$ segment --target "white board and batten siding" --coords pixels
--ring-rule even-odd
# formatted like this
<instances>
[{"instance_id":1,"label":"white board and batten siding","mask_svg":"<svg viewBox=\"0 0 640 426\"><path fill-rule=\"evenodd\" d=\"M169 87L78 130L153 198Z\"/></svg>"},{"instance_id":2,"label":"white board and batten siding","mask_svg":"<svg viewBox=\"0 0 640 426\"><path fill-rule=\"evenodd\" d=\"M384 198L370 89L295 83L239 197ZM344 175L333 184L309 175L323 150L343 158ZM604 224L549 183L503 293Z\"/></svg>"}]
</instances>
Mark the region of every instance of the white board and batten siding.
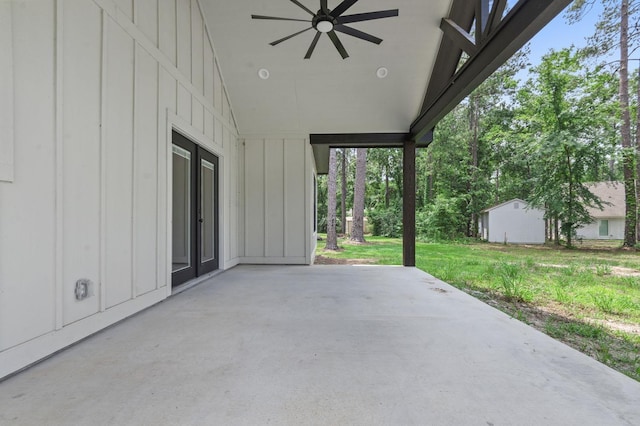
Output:
<instances>
[{"instance_id":1,"label":"white board and batten siding","mask_svg":"<svg viewBox=\"0 0 640 426\"><path fill-rule=\"evenodd\" d=\"M8 375L70 344L159 301L170 295L170 217L171 129L175 129L220 157L221 269L237 265L244 255L243 208L244 198L244 147L238 144L238 133L213 46L197 0L15 0L0 3L0 48L14 54L0 58L0 105L2 138L0 144L0 377ZM79 302L73 292L77 279L91 280L90 297Z\"/></svg>"},{"instance_id":2,"label":"white board and batten siding","mask_svg":"<svg viewBox=\"0 0 640 426\"><path fill-rule=\"evenodd\" d=\"M529 244L543 244L545 240L544 210L529 207L525 200L514 199L485 210L481 213L480 228L480 233L481 237L489 242L496 243Z\"/></svg>"},{"instance_id":3,"label":"white board and batten siding","mask_svg":"<svg viewBox=\"0 0 640 426\"><path fill-rule=\"evenodd\" d=\"M307 139L288 137L270 137L266 138L248 137L243 140L245 160L244 189L244 252L243 263L266 264L311 264L315 255L315 227L313 222L315 165L312 151Z\"/></svg>"}]
</instances>

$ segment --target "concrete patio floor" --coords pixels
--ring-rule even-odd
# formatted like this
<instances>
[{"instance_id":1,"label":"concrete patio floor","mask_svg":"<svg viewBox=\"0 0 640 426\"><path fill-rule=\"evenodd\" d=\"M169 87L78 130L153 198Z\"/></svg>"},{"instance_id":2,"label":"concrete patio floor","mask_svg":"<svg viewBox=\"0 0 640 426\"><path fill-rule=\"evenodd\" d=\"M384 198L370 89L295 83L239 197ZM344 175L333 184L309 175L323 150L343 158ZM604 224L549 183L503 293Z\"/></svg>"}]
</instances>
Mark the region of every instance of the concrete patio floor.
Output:
<instances>
[{"instance_id":1,"label":"concrete patio floor","mask_svg":"<svg viewBox=\"0 0 640 426\"><path fill-rule=\"evenodd\" d=\"M0 424L30 425L190 425L281 425L598 425L640 425L640 384L415 268L371 266L240 266L205 282L88 339L15 376L0 383Z\"/></svg>"}]
</instances>

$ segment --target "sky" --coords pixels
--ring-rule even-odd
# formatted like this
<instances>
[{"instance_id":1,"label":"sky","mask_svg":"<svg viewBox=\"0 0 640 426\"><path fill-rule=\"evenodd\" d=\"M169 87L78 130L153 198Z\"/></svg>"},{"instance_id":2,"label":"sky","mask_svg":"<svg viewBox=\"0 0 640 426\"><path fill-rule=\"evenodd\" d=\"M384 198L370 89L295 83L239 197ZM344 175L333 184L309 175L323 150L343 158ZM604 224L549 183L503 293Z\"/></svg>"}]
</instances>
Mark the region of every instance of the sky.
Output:
<instances>
[{"instance_id":1,"label":"sky","mask_svg":"<svg viewBox=\"0 0 640 426\"><path fill-rule=\"evenodd\" d=\"M568 24L565 11L561 13L535 36L531 41L532 61L535 55L538 60L552 48L557 50L562 48L569 47L573 44L579 47L583 47L587 44L586 39L594 33L596 21L598 21L602 6L598 3L593 9L588 12L580 22Z\"/></svg>"},{"instance_id":2,"label":"sky","mask_svg":"<svg viewBox=\"0 0 640 426\"><path fill-rule=\"evenodd\" d=\"M534 66L539 63L543 55L547 54L552 49L559 50L563 48L567 48L573 45L577 47L583 47L587 45L587 38L593 34L602 9L601 4L597 3L583 18L580 22L569 24L567 21L565 12L561 13L535 36L529 43L531 53L529 57L529 62Z\"/></svg>"}]
</instances>

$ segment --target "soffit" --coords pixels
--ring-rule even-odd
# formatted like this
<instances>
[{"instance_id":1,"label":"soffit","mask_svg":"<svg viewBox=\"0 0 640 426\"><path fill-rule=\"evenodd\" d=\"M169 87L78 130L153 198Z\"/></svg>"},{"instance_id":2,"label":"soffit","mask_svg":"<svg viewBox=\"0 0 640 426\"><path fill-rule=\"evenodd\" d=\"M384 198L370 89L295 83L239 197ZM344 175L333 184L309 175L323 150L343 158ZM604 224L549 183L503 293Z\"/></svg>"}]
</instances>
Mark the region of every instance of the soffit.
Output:
<instances>
[{"instance_id":1,"label":"soffit","mask_svg":"<svg viewBox=\"0 0 640 426\"><path fill-rule=\"evenodd\" d=\"M343 60L326 35L322 36L311 58L303 59L315 33L311 30L275 46L268 43L311 26L304 22L252 20L251 14L307 19L311 17L289 0L256 1L252 0L201 0L240 133L244 135L285 135L289 134L407 132L420 110L442 35L440 20L448 14L452 0L360 0L344 15L399 8L398 17L356 23L348 25L383 39L382 44L376 45L341 33L337 34L351 57ZM320 0L301 0L302 4L314 11L320 8ZM386 78L380 79L375 75L378 67L386 67L389 72ZM260 68L269 69L270 78L264 81L257 76ZM338 6L341 0L329 0L329 9Z\"/></svg>"}]
</instances>

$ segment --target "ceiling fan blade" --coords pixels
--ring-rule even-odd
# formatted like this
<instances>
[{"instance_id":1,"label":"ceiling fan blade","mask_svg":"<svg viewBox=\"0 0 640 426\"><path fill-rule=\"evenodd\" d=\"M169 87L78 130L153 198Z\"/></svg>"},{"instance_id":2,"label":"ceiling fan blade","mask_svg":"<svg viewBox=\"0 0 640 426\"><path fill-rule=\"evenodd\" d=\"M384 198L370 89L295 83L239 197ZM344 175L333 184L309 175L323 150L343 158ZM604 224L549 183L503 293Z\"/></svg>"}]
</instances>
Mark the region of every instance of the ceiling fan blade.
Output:
<instances>
[{"instance_id":1,"label":"ceiling fan blade","mask_svg":"<svg viewBox=\"0 0 640 426\"><path fill-rule=\"evenodd\" d=\"M320 0L321 10L326 14L328 14L329 11L328 10L327 0Z\"/></svg>"},{"instance_id":2,"label":"ceiling fan blade","mask_svg":"<svg viewBox=\"0 0 640 426\"><path fill-rule=\"evenodd\" d=\"M290 1L298 6L304 10L308 13L313 16L315 16L315 13L313 12L298 1L296 0L290 0Z\"/></svg>"},{"instance_id":3,"label":"ceiling fan blade","mask_svg":"<svg viewBox=\"0 0 640 426\"><path fill-rule=\"evenodd\" d=\"M321 34L320 32L317 32L304 58L305 59L310 59L313 52L320 38Z\"/></svg>"},{"instance_id":4,"label":"ceiling fan blade","mask_svg":"<svg viewBox=\"0 0 640 426\"><path fill-rule=\"evenodd\" d=\"M344 59L345 59L349 56L339 39L334 30L331 31L327 33L327 34L342 57Z\"/></svg>"},{"instance_id":5,"label":"ceiling fan blade","mask_svg":"<svg viewBox=\"0 0 640 426\"><path fill-rule=\"evenodd\" d=\"M303 33L312 29L314 27L310 27L308 28L303 30L295 33L283 38L270 43L270 45L275 46L280 43L298 35Z\"/></svg>"},{"instance_id":6,"label":"ceiling fan blade","mask_svg":"<svg viewBox=\"0 0 640 426\"><path fill-rule=\"evenodd\" d=\"M259 15L251 15L252 19L271 20L293 21L308 22L312 22L308 20L297 19L291 18L275 17Z\"/></svg>"},{"instance_id":7,"label":"ceiling fan blade","mask_svg":"<svg viewBox=\"0 0 640 426\"><path fill-rule=\"evenodd\" d=\"M363 40L371 42L371 43L380 44L383 40L377 37L373 36L369 34L353 28L343 25L336 25L334 28L335 31L341 32Z\"/></svg>"},{"instance_id":8,"label":"ceiling fan blade","mask_svg":"<svg viewBox=\"0 0 640 426\"><path fill-rule=\"evenodd\" d=\"M393 10L387 10L367 13L363 13L350 15L341 16L337 18L337 22L340 24L359 22L364 21L398 16L399 12L397 8Z\"/></svg>"},{"instance_id":9,"label":"ceiling fan blade","mask_svg":"<svg viewBox=\"0 0 640 426\"><path fill-rule=\"evenodd\" d=\"M332 10L330 15L334 18L338 17L357 2L359 0L345 0Z\"/></svg>"}]
</instances>

